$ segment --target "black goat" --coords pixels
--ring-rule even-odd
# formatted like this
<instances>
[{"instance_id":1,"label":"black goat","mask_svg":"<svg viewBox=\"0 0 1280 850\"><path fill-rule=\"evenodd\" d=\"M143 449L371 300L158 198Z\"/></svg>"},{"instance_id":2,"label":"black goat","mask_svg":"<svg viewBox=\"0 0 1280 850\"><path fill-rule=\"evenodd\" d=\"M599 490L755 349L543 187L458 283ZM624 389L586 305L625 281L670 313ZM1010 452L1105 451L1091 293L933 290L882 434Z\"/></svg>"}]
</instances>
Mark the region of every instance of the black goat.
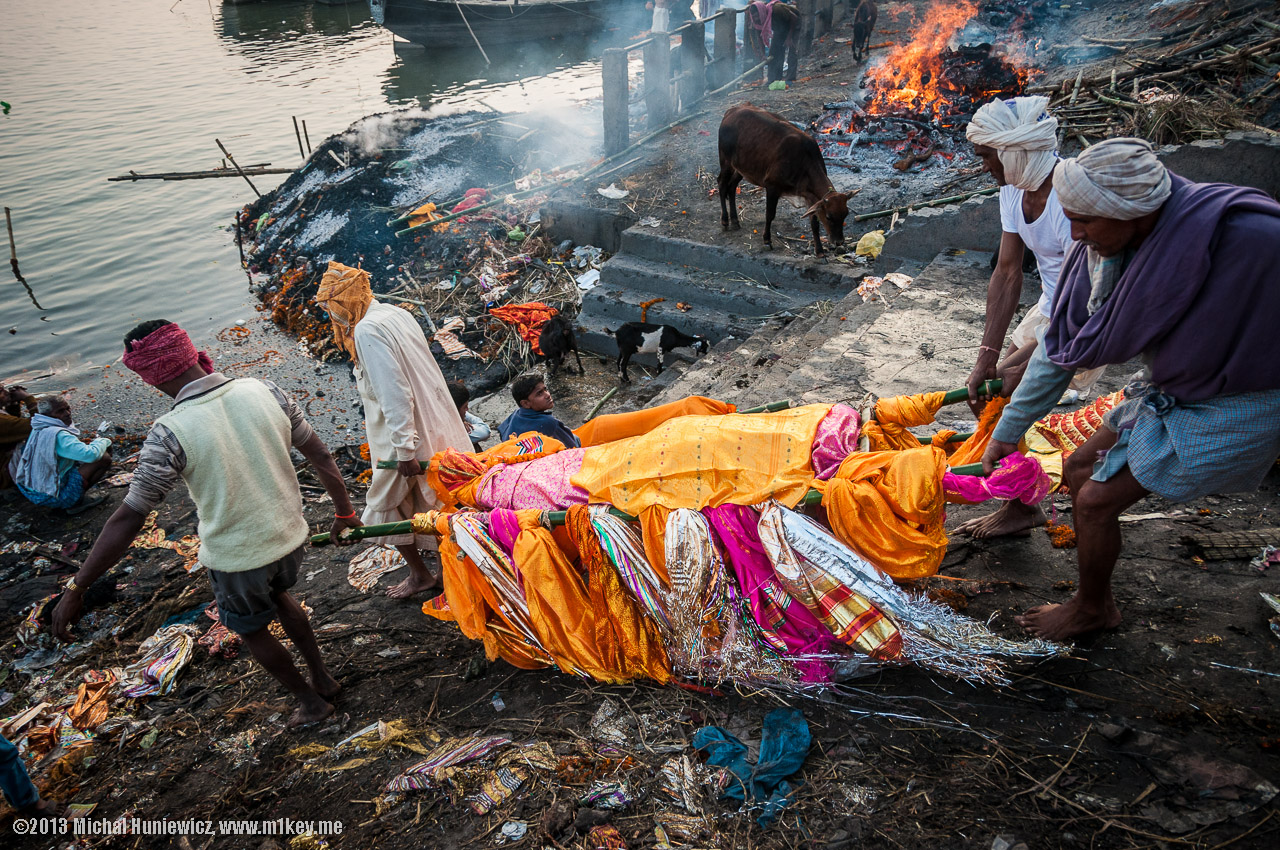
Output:
<instances>
[{"instance_id":1,"label":"black goat","mask_svg":"<svg viewBox=\"0 0 1280 850\"><path fill-rule=\"evenodd\" d=\"M604 330L615 338L618 348L617 362L621 382L630 383L628 371L630 358L636 353L657 354L658 372L662 371L666 355L673 349L687 347L695 350L696 356L705 354L710 346L706 337L686 334L669 325L640 322L628 322L619 327L616 331Z\"/></svg>"},{"instance_id":2,"label":"black goat","mask_svg":"<svg viewBox=\"0 0 1280 850\"><path fill-rule=\"evenodd\" d=\"M550 374L555 375L563 358L570 352L574 353L578 366L578 374L583 375L585 371L578 352L574 330L571 322L561 314L553 317L544 324L539 336L539 346L548 365Z\"/></svg>"}]
</instances>

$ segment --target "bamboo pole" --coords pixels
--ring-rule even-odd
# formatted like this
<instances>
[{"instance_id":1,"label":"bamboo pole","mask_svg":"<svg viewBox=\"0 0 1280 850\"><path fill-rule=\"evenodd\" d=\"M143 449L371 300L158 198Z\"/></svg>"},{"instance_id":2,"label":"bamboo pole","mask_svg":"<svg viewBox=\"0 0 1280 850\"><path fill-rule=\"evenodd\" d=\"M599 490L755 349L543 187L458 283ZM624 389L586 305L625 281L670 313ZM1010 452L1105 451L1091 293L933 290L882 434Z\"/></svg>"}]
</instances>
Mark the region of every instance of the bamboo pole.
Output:
<instances>
[{"instance_id":1,"label":"bamboo pole","mask_svg":"<svg viewBox=\"0 0 1280 850\"><path fill-rule=\"evenodd\" d=\"M262 194L258 191L250 179L236 162L219 139L215 139L215 141L224 154L234 167L237 172L244 178L257 197L261 198Z\"/></svg>"},{"instance_id":2,"label":"bamboo pole","mask_svg":"<svg viewBox=\"0 0 1280 850\"><path fill-rule=\"evenodd\" d=\"M292 174L296 169L284 167L270 168L267 164L242 167L240 171L226 168L192 172L169 172L142 174L135 172L120 176L107 178L107 182L135 182L139 180L154 180L175 181L231 177L248 175L253 176L275 174Z\"/></svg>"},{"instance_id":3,"label":"bamboo pole","mask_svg":"<svg viewBox=\"0 0 1280 850\"><path fill-rule=\"evenodd\" d=\"M602 407L606 403L618 392L618 387L614 386L606 394L597 401L585 418L586 423L591 421Z\"/></svg>"},{"instance_id":4,"label":"bamboo pole","mask_svg":"<svg viewBox=\"0 0 1280 850\"><path fill-rule=\"evenodd\" d=\"M307 149L307 155L310 156L312 152L312 148L309 141L309 136L305 119L304 118L301 122L303 134Z\"/></svg>"},{"instance_id":5,"label":"bamboo pole","mask_svg":"<svg viewBox=\"0 0 1280 850\"><path fill-rule=\"evenodd\" d=\"M11 265L16 269L18 265L18 260L16 252L16 245L12 225L10 208L5 205L4 210L8 238L11 256Z\"/></svg>"},{"instance_id":6,"label":"bamboo pole","mask_svg":"<svg viewBox=\"0 0 1280 850\"><path fill-rule=\"evenodd\" d=\"M302 137L297 117L292 115L292 119L301 157L305 162L307 155L303 145Z\"/></svg>"},{"instance_id":7,"label":"bamboo pole","mask_svg":"<svg viewBox=\"0 0 1280 850\"><path fill-rule=\"evenodd\" d=\"M857 222L909 212L913 210L962 202L973 197L995 194L999 189L998 185L967 193L938 199L929 202L917 203L895 208L857 215L852 217L853 221Z\"/></svg>"}]
</instances>

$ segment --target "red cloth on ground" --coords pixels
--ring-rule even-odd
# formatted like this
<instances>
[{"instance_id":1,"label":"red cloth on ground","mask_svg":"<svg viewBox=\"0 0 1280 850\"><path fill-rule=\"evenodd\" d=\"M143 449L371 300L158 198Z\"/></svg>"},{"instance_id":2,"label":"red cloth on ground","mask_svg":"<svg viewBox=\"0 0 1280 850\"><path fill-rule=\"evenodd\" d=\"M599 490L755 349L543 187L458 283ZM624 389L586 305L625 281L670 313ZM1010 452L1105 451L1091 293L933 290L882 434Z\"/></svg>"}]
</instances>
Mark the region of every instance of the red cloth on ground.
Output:
<instances>
[{"instance_id":1,"label":"red cloth on ground","mask_svg":"<svg viewBox=\"0 0 1280 850\"><path fill-rule=\"evenodd\" d=\"M530 302L522 304L511 304L490 309L489 313L507 324L514 325L521 338L530 343L534 352L539 355L543 353L540 348L539 337L543 325L558 313L557 309L540 302Z\"/></svg>"}]
</instances>

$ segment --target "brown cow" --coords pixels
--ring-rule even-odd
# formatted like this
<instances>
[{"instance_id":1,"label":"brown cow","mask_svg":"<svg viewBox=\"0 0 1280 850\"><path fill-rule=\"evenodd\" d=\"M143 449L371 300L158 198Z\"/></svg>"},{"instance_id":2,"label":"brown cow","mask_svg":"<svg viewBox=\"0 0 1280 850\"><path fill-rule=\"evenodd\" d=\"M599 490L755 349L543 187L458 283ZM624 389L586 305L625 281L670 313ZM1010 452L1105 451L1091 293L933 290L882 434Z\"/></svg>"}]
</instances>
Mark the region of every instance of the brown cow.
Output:
<instances>
[{"instance_id":1,"label":"brown cow","mask_svg":"<svg viewBox=\"0 0 1280 850\"><path fill-rule=\"evenodd\" d=\"M851 41L851 47L854 60L860 62L865 58L871 34L875 25L878 11L876 3L871 0L861 0L853 15L853 33Z\"/></svg>"},{"instance_id":2,"label":"brown cow","mask_svg":"<svg viewBox=\"0 0 1280 850\"><path fill-rule=\"evenodd\" d=\"M750 104L730 108L724 115L719 131L719 159L721 167L718 186L722 211L722 226L739 230L736 194L738 184L744 179L765 189L767 206L764 239L766 246L772 247L771 226L780 196L797 196L810 206L803 214L810 218L816 256L824 254L819 228L820 221L834 246L843 245L843 224L848 214L848 200L854 193L837 192L828 177L821 151L816 141L781 117Z\"/></svg>"}]
</instances>

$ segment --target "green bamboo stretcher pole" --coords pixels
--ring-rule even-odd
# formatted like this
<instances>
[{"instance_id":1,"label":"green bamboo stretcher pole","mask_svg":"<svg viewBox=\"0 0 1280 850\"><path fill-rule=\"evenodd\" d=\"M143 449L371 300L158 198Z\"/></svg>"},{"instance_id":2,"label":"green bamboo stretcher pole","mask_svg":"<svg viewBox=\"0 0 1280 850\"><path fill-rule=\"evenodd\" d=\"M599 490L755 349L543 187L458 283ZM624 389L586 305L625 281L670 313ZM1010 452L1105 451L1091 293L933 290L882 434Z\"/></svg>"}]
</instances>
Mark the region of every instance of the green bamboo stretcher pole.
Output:
<instances>
[{"instance_id":1,"label":"green bamboo stretcher pole","mask_svg":"<svg viewBox=\"0 0 1280 850\"><path fill-rule=\"evenodd\" d=\"M412 529L409 520L358 527L350 530L345 538L353 541L373 537L400 535L410 533ZM799 502L798 507L811 507L821 504L823 494L817 490L809 490ZM982 475L982 463L976 463L951 468L952 473L964 475ZM551 511L546 516L547 524L552 527L564 526L568 511ZM310 543L315 546L330 545L330 534L324 533L311 536ZM638 518L611 507L608 512L626 522L639 522Z\"/></svg>"},{"instance_id":2,"label":"green bamboo stretcher pole","mask_svg":"<svg viewBox=\"0 0 1280 850\"><path fill-rule=\"evenodd\" d=\"M947 392L944 396L943 405L949 405L969 400L968 391L967 386ZM1003 384L1002 379L999 378L986 381L983 389L986 395L993 396L997 394L1001 391Z\"/></svg>"}]
</instances>

